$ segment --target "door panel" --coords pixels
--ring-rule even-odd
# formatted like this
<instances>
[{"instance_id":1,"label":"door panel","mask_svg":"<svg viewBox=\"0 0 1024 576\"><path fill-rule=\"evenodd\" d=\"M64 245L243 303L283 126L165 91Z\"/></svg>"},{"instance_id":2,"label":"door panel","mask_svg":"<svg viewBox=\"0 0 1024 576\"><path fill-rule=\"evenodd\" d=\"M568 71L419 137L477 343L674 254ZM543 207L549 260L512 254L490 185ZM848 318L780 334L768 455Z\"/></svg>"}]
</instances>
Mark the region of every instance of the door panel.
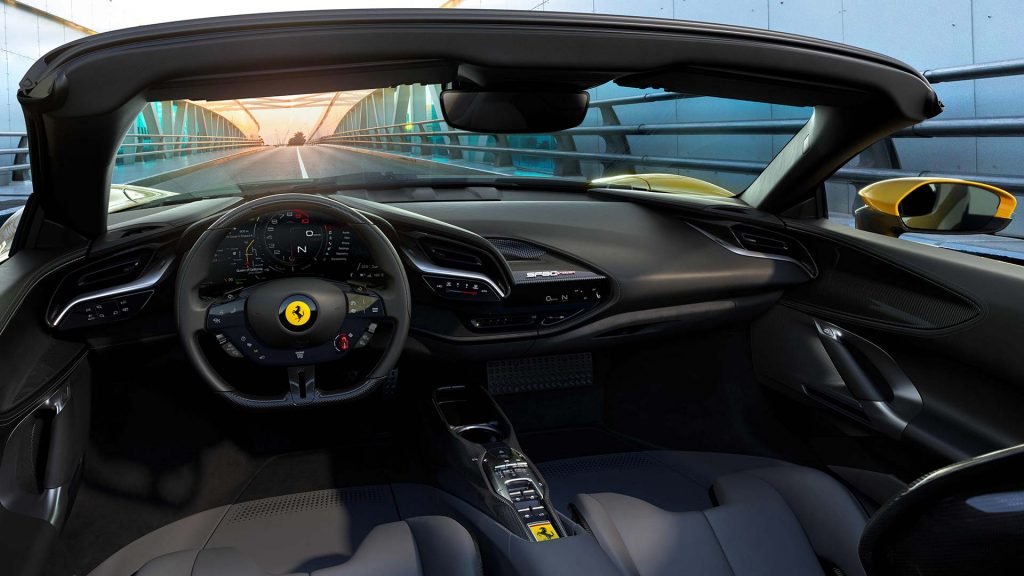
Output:
<instances>
[{"instance_id":1,"label":"door panel","mask_svg":"<svg viewBox=\"0 0 1024 576\"><path fill-rule=\"evenodd\" d=\"M921 411L922 403L920 393L895 360L880 347L851 331L780 305L752 325L752 339L759 344L753 349L755 366L761 379L777 386L789 387L811 400L859 422L888 437L899 439L908 431L908 424ZM943 453L947 447L934 445L933 450ZM960 457L959 453L950 453L950 457ZM797 365L802 366L798 372L792 368Z\"/></svg>"},{"instance_id":2,"label":"door panel","mask_svg":"<svg viewBox=\"0 0 1024 576\"><path fill-rule=\"evenodd\" d=\"M59 255L23 251L4 262L0 269L0 367L4 376L0 380L0 553L4 574L33 574L39 571L70 512L80 473L88 434L91 398L90 375L86 349L82 343L56 338L45 324L45 311L56 284L54 272L81 256L80 252Z\"/></svg>"},{"instance_id":3,"label":"door panel","mask_svg":"<svg viewBox=\"0 0 1024 576\"><path fill-rule=\"evenodd\" d=\"M59 383L57 389L20 417L1 429L6 440L0 460L0 543L0 553L6 567L17 566L11 574L32 574L39 570L50 546L62 527L72 504L88 435L91 391L87 364L83 357Z\"/></svg>"},{"instance_id":4,"label":"door panel","mask_svg":"<svg viewBox=\"0 0 1024 576\"><path fill-rule=\"evenodd\" d=\"M896 441L901 450L934 453L949 462L1024 442L1024 355L1016 351L1024 342L1024 267L872 234L823 221L805 222L789 221L789 228L811 251L821 272L815 280L788 291L777 307L753 324L752 341L755 368L761 382L826 411L833 418L854 423Z\"/></svg>"}]
</instances>

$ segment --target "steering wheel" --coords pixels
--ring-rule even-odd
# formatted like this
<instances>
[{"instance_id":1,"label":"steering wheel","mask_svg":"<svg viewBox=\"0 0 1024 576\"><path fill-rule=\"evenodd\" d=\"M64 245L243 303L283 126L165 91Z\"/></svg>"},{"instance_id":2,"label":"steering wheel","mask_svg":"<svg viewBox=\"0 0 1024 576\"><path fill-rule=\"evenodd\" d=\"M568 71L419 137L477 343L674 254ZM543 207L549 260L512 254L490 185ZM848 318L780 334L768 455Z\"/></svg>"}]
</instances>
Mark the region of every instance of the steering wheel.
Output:
<instances>
[{"instance_id":1,"label":"steering wheel","mask_svg":"<svg viewBox=\"0 0 1024 576\"><path fill-rule=\"evenodd\" d=\"M397 252L384 233L361 213L335 200L306 194L282 194L257 199L230 210L209 227L186 254L178 271L176 287L176 315L186 354L209 385L232 403L249 408L279 408L314 405L352 400L369 394L389 376L403 349L410 323L410 291L405 269ZM360 238L386 279L384 288L373 290L321 277L288 277L264 281L214 301L200 297L199 292L217 248L231 229L275 209L315 211L349 227ZM217 373L200 346L200 337L204 332L213 334L226 351L260 366L287 367L289 389L283 396L258 396L240 392ZM315 365L342 361L351 350L366 344L373 336L380 321L392 324L392 333L380 360L359 383L339 391L327 391L316 386Z\"/></svg>"}]
</instances>

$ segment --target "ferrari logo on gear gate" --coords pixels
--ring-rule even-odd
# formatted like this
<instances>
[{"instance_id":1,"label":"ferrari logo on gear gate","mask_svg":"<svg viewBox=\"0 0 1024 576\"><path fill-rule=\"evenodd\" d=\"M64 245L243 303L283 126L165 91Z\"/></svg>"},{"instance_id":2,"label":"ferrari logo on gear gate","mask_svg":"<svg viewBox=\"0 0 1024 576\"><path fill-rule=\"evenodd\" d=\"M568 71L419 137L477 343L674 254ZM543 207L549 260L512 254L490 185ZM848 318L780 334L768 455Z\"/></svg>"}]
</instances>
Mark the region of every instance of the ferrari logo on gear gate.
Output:
<instances>
[{"instance_id":1,"label":"ferrari logo on gear gate","mask_svg":"<svg viewBox=\"0 0 1024 576\"><path fill-rule=\"evenodd\" d=\"M537 541L544 541L558 539L559 537L551 522L541 522L539 523L535 523L528 526L536 542Z\"/></svg>"},{"instance_id":2,"label":"ferrari logo on gear gate","mask_svg":"<svg viewBox=\"0 0 1024 576\"><path fill-rule=\"evenodd\" d=\"M316 305L310 298L304 296L296 295L285 299L282 303L279 312L279 316L285 327L291 330L299 330L308 327L315 319L317 310Z\"/></svg>"}]
</instances>

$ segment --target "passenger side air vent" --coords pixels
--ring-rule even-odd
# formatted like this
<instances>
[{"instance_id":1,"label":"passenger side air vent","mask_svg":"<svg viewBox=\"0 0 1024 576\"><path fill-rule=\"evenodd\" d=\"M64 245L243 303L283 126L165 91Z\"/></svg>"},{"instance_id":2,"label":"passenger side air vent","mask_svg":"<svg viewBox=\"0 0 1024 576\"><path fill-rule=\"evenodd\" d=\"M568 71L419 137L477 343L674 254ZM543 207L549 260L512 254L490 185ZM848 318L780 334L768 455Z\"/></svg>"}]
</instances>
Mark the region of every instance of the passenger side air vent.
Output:
<instances>
[{"instance_id":1,"label":"passenger side air vent","mask_svg":"<svg viewBox=\"0 0 1024 576\"><path fill-rule=\"evenodd\" d=\"M421 243L426 253L433 263L443 267L462 270L477 271L484 267L484 261L482 255L474 249L434 239L423 239Z\"/></svg>"},{"instance_id":2,"label":"passenger side air vent","mask_svg":"<svg viewBox=\"0 0 1024 576\"><path fill-rule=\"evenodd\" d=\"M791 255L791 241L785 237L754 228L750 228L743 226L734 226L733 230L740 245L744 248L751 251L784 255Z\"/></svg>"},{"instance_id":3,"label":"passenger side air vent","mask_svg":"<svg viewBox=\"0 0 1024 576\"><path fill-rule=\"evenodd\" d=\"M510 262L517 261L535 261L539 260L547 253L544 249L522 241L512 239L500 238L487 239L499 251L506 261Z\"/></svg>"},{"instance_id":4,"label":"passenger side air vent","mask_svg":"<svg viewBox=\"0 0 1024 576\"><path fill-rule=\"evenodd\" d=\"M96 263L84 269L78 274L76 285L80 288L98 288L130 282L138 278L151 256L150 251L138 251L121 255Z\"/></svg>"},{"instance_id":5,"label":"passenger side air vent","mask_svg":"<svg viewBox=\"0 0 1024 576\"><path fill-rule=\"evenodd\" d=\"M788 257L805 267L812 276L816 275L816 269L813 261L806 249L796 240L785 235L761 228L740 224L730 226L737 243L744 249L756 253Z\"/></svg>"}]
</instances>

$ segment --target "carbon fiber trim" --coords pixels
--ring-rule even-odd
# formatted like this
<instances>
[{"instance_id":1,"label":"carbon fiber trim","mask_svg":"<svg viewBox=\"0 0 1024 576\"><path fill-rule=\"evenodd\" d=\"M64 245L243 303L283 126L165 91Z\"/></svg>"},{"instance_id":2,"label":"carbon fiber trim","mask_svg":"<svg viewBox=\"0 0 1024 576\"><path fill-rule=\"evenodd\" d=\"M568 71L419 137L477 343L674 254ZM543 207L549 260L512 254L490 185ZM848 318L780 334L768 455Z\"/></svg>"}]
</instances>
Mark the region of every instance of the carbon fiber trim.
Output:
<instances>
[{"instance_id":1,"label":"carbon fiber trim","mask_svg":"<svg viewBox=\"0 0 1024 576\"><path fill-rule=\"evenodd\" d=\"M810 312L918 330L939 330L961 325L977 317L982 311L973 301L915 274L853 249L838 246L831 257L832 265L822 266L817 280L790 288L783 301L792 307Z\"/></svg>"},{"instance_id":2,"label":"carbon fiber trim","mask_svg":"<svg viewBox=\"0 0 1024 576\"><path fill-rule=\"evenodd\" d=\"M507 260L537 260L547 254L546 250L537 246L518 240L502 238L487 239L499 252Z\"/></svg>"}]
</instances>

